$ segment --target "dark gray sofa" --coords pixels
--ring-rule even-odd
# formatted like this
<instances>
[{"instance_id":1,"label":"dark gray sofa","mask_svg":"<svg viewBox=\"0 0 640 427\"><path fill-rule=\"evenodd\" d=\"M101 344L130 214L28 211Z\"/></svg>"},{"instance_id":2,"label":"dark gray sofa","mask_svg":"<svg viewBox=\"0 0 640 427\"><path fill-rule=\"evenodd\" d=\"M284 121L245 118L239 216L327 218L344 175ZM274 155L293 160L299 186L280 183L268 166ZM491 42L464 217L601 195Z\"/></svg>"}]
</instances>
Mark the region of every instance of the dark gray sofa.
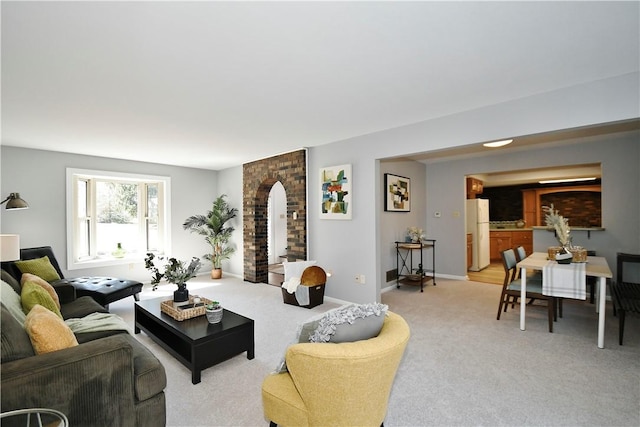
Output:
<instances>
[{"instance_id":1,"label":"dark gray sofa","mask_svg":"<svg viewBox=\"0 0 640 427\"><path fill-rule=\"evenodd\" d=\"M166 422L166 407L164 391L166 384L166 374L163 366L153 354L126 331L104 331L76 334L79 345L50 353L35 355L26 330L1 303L2 358L0 369L0 395L2 412L26 408L46 408L55 409L64 413L72 426L164 426ZM63 319L80 318L95 312L107 312L104 308L89 296L77 297L73 286L63 281L52 283L60 300ZM21 273L13 263L2 263L2 280L10 284L19 295L20 289L19 280ZM51 252L50 261L59 270L58 264Z\"/></svg>"}]
</instances>

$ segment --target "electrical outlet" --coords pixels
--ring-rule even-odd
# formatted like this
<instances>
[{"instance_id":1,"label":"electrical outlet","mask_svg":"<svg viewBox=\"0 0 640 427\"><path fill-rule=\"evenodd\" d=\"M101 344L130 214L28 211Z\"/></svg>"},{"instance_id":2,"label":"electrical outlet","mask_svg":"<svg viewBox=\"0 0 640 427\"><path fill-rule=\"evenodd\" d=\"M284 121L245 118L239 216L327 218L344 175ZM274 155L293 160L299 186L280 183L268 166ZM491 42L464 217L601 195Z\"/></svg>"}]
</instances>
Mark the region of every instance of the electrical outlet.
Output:
<instances>
[{"instance_id":1,"label":"electrical outlet","mask_svg":"<svg viewBox=\"0 0 640 427\"><path fill-rule=\"evenodd\" d=\"M441 213L440 211L436 211L435 213L434 211L434 216L435 218L439 218L441 217Z\"/></svg>"},{"instance_id":2,"label":"electrical outlet","mask_svg":"<svg viewBox=\"0 0 640 427\"><path fill-rule=\"evenodd\" d=\"M361 274L359 274L355 276L355 279L356 283L363 284L365 284L365 275Z\"/></svg>"}]
</instances>

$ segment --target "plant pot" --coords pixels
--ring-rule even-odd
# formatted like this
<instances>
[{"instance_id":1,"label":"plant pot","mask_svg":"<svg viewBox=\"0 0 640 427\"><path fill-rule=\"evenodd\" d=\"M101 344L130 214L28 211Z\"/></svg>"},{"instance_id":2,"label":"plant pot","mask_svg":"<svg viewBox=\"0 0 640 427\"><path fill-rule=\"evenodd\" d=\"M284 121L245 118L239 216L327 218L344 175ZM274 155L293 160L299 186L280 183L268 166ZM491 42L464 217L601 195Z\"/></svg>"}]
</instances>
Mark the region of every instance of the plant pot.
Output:
<instances>
[{"instance_id":1,"label":"plant pot","mask_svg":"<svg viewBox=\"0 0 640 427\"><path fill-rule=\"evenodd\" d=\"M215 268L211 270L211 278L214 279L220 279L222 276L222 269L220 268Z\"/></svg>"},{"instance_id":2,"label":"plant pot","mask_svg":"<svg viewBox=\"0 0 640 427\"><path fill-rule=\"evenodd\" d=\"M173 301L178 303L180 302L184 302L189 300L189 294L188 290L185 285L184 287L180 287L175 291L174 292L173 297Z\"/></svg>"},{"instance_id":3,"label":"plant pot","mask_svg":"<svg viewBox=\"0 0 640 427\"><path fill-rule=\"evenodd\" d=\"M218 323L222 320L223 314L223 309L221 306L220 308L212 310L206 310L205 313L207 319L210 324L214 324Z\"/></svg>"}]
</instances>

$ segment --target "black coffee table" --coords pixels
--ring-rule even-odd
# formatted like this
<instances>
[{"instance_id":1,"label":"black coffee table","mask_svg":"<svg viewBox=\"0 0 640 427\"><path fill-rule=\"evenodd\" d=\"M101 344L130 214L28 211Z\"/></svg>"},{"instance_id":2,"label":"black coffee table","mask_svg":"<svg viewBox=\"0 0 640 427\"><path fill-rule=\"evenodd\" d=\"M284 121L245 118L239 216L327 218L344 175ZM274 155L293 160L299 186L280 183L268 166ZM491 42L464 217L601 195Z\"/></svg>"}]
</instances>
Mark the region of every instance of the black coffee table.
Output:
<instances>
[{"instance_id":1,"label":"black coffee table","mask_svg":"<svg viewBox=\"0 0 640 427\"><path fill-rule=\"evenodd\" d=\"M135 334L143 331L184 365L192 371L192 383L197 385L201 380L201 370L205 369L230 358L245 351L249 360L254 359L254 321L248 318L225 309L221 323L215 324L209 324L205 315L185 320L179 322L160 310L160 303L167 298L152 299L135 302Z\"/></svg>"}]
</instances>

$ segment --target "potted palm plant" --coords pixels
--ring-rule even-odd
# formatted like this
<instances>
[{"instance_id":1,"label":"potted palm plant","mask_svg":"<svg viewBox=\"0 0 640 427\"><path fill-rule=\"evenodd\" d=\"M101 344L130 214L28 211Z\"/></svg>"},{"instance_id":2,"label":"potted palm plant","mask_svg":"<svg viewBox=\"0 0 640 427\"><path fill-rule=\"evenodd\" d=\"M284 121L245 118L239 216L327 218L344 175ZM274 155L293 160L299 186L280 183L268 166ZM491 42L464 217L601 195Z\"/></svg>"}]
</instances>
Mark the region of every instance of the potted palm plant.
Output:
<instances>
[{"instance_id":1,"label":"potted palm plant","mask_svg":"<svg viewBox=\"0 0 640 427\"><path fill-rule=\"evenodd\" d=\"M234 230L234 227L225 225L237 215L237 209L230 207L225 199L226 195L224 194L215 199L211 208L206 215L194 215L186 219L183 225L184 229L197 234L204 236L206 241L211 247L211 252L204 255L203 258L211 262L213 266L211 273L212 279L218 279L222 277L221 262L229 258L235 252L235 248L229 245L229 241Z\"/></svg>"}]
</instances>

